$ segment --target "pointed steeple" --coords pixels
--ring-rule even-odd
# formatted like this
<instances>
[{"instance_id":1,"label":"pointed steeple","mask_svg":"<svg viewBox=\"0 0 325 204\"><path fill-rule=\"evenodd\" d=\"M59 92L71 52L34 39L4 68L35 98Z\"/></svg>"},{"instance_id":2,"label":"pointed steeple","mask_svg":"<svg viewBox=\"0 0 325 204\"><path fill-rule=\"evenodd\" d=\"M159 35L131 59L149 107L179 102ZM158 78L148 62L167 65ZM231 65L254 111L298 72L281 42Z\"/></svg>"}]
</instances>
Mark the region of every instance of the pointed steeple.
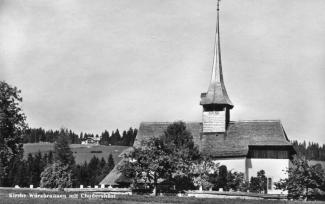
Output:
<instances>
[{"instance_id":1,"label":"pointed steeple","mask_svg":"<svg viewBox=\"0 0 325 204\"><path fill-rule=\"evenodd\" d=\"M221 57L220 38L219 19L219 1L221 0L217 0L217 13L216 32L215 36L214 55L212 73L210 84L207 92L201 94L201 100L200 104L203 105L223 105L229 107L230 109L234 107L231 101L228 96L224 83L223 78L222 68Z\"/></svg>"}]
</instances>

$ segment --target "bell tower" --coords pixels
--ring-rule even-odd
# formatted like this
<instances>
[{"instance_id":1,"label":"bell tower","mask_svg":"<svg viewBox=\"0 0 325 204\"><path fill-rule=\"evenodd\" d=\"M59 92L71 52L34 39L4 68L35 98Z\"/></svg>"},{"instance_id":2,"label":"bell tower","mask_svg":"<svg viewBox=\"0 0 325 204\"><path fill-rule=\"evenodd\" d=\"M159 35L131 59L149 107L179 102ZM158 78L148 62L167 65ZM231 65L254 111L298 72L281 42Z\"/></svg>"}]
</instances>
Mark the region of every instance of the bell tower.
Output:
<instances>
[{"instance_id":1,"label":"bell tower","mask_svg":"<svg viewBox=\"0 0 325 204\"><path fill-rule=\"evenodd\" d=\"M212 72L211 80L209 86L208 91L201 94L201 99L200 104L203 108L202 120L203 124L203 133L225 133L230 119L230 111L233 107L232 103L228 96L224 83L222 70L221 55L220 40L219 17L219 0L217 0L217 17L215 38L214 53Z\"/></svg>"}]
</instances>

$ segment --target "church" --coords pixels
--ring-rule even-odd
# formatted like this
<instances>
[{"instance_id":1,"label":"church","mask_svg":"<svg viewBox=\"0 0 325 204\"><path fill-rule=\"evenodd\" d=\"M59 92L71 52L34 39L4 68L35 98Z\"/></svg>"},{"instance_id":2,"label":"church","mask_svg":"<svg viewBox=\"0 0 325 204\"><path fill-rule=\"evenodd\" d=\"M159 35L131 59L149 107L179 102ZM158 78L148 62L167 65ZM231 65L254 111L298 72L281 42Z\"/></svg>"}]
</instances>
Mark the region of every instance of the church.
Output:
<instances>
[{"instance_id":1,"label":"church","mask_svg":"<svg viewBox=\"0 0 325 204\"><path fill-rule=\"evenodd\" d=\"M211 155L219 165L226 165L228 170L231 170L244 173L246 181L252 176L256 176L258 171L264 170L267 178L267 192L270 194L284 193L275 189L274 183L287 177L284 171L288 168L295 151L287 136L280 120L253 120L231 121L231 111L234 106L227 93L223 77L221 57L220 35L219 22L219 2L218 0L217 17L212 74L207 92L201 93L200 100L200 104L202 107L202 121L186 123L187 130L191 132L194 142L202 153ZM172 122L141 122L134 144L135 148L140 147L142 142L152 137L160 137ZM99 184L115 186L124 180L123 175L118 171L117 164L113 170Z\"/></svg>"}]
</instances>

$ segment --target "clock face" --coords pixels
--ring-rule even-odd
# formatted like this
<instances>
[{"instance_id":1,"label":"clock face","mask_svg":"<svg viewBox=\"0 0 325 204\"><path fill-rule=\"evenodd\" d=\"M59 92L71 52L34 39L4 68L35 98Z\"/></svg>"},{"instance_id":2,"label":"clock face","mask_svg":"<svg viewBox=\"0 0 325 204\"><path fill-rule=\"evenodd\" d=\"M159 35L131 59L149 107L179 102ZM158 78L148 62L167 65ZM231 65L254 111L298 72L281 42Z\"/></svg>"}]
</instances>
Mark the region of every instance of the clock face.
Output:
<instances>
[{"instance_id":1,"label":"clock face","mask_svg":"<svg viewBox=\"0 0 325 204\"><path fill-rule=\"evenodd\" d=\"M225 132L225 128L226 124L225 125L226 116L225 111L204 111L203 114L203 132Z\"/></svg>"}]
</instances>

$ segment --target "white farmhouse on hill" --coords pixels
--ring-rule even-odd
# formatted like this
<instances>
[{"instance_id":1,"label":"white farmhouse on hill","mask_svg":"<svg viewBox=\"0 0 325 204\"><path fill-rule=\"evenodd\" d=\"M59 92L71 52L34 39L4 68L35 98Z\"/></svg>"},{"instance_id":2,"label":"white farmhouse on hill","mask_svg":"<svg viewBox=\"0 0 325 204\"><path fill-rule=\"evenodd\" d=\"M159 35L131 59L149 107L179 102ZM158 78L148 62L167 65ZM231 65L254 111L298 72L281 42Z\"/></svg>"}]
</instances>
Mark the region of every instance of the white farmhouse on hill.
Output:
<instances>
[{"instance_id":1,"label":"white farmhouse on hill","mask_svg":"<svg viewBox=\"0 0 325 204\"><path fill-rule=\"evenodd\" d=\"M87 138L80 143L82 144L87 145L91 145L89 144L94 145L99 145L100 137L89 137Z\"/></svg>"}]
</instances>

